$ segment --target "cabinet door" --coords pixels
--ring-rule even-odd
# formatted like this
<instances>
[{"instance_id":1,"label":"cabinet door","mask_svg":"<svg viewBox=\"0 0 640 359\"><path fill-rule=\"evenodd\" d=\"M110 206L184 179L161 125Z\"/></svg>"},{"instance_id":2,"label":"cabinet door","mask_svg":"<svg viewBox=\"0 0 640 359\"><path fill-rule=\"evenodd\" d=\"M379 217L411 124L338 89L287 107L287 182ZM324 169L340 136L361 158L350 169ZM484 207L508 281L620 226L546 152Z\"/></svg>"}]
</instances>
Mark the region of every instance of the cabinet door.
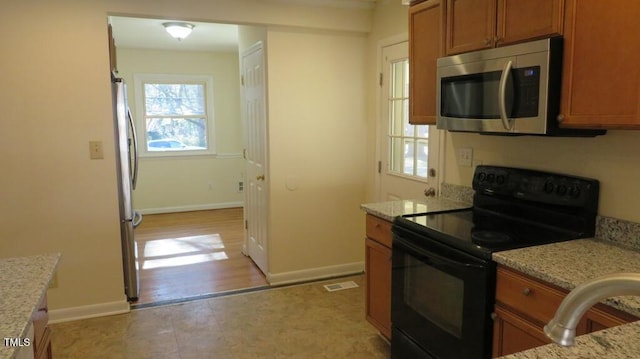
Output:
<instances>
[{"instance_id":1,"label":"cabinet door","mask_svg":"<svg viewBox=\"0 0 640 359\"><path fill-rule=\"evenodd\" d=\"M640 52L640 39L637 22L640 17L640 1L624 1L624 6L596 0L566 0L564 29L565 39L562 81L561 116L561 126L576 128L617 128L640 129Z\"/></svg>"},{"instance_id":2,"label":"cabinet door","mask_svg":"<svg viewBox=\"0 0 640 359\"><path fill-rule=\"evenodd\" d=\"M503 308L496 305L495 310L493 348L493 357L498 357L518 352L547 344L551 342L546 336L540 327L535 325Z\"/></svg>"},{"instance_id":3,"label":"cabinet door","mask_svg":"<svg viewBox=\"0 0 640 359\"><path fill-rule=\"evenodd\" d=\"M585 314L576 330L577 335L589 333L636 321L638 318L635 317L627 313L611 308L603 308L600 304L588 310Z\"/></svg>"},{"instance_id":4,"label":"cabinet door","mask_svg":"<svg viewBox=\"0 0 640 359\"><path fill-rule=\"evenodd\" d=\"M391 249L377 242L367 238L366 241L365 266L366 274L366 319L384 335L387 339L391 339Z\"/></svg>"},{"instance_id":5,"label":"cabinet door","mask_svg":"<svg viewBox=\"0 0 640 359\"><path fill-rule=\"evenodd\" d=\"M442 8L440 0L430 0L410 7L409 12L409 102L410 112L409 123L417 125L436 124L436 84L437 58L442 55Z\"/></svg>"},{"instance_id":6,"label":"cabinet door","mask_svg":"<svg viewBox=\"0 0 640 359\"><path fill-rule=\"evenodd\" d=\"M497 33L496 46L508 45L514 43L553 36L562 34L562 25L564 6L564 0L498 0L497 15Z\"/></svg>"},{"instance_id":7,"label":"cabinet door","mask_svg":"<svg viewBox=\"0 0 640 359\"><path fill-rule=\"evenodd\" d=\"M495 34L496 20L496 0L447 0L446 5L446 38L445 50L447 55L449 55L493 47Z\"/></svg>"}]
</instances>

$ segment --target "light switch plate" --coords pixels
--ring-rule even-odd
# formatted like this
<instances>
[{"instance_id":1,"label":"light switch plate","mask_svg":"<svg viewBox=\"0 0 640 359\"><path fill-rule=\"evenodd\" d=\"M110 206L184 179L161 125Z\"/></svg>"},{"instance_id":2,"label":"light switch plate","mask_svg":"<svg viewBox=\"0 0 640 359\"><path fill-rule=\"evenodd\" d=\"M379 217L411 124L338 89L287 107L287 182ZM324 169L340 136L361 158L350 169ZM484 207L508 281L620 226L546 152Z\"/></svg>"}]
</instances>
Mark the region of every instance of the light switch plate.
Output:
<instances>
[{"instance_id":1,"label":"light switch plate","mask_svg":"<svg viewBox=\"0 0 640 359\"><path fill-rule=\"evenodd\" d=\"M90 159L104 159L103 145L102 141L90 141L89 143L90 155Z\"/></svg>"}]
</instances>

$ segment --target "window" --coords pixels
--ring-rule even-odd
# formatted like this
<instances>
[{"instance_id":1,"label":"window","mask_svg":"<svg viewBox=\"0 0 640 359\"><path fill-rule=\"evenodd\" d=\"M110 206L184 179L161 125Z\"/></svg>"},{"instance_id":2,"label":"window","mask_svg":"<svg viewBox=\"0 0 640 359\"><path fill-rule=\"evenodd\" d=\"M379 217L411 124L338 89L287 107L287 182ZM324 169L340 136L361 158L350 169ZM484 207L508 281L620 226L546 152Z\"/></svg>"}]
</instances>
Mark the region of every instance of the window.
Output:
<instances>
[{"instance_id":1,"label":"window","mask_svg":"<svg viewBox=\"0 0 640 359\"><path fill-rule=\"evenodd\" d=\"M429 125L409 125L408 97L409 85L409 72L408 59L390 63L391 69L391 75L388 100L389 116L389 129L388 133L389 153L389 171L393 174L413 177L419 179L428 179L428 159Z\"/></svg>"},{"instance_id":2,"label":"window","mask_svg":"<svg viewBox=\"0 0 640 359\"><path fill-rule=\"evenodd\" d=\"M208 154L215 154L213 141L212 90L212 78L208 76L152 75L135 75L136 88L139 94L138 99L138 105L141 125L140 138L142 153L150 156Z\"/></svg>"}]
</instances>

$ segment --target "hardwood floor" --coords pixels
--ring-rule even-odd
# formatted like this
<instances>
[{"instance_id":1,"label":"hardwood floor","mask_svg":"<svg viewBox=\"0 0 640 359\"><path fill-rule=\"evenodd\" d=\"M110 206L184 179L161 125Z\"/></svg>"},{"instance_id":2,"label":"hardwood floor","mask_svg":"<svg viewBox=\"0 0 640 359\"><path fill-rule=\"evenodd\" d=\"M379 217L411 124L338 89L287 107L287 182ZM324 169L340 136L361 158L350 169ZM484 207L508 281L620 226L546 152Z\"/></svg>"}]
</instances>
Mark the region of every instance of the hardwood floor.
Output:
<instances>
[{"instance_id":1,"label":"hardwood floor","mask_svg":"<svg viewBox=\"0 0 640 359\"><path fill-rule=\"evenodd\" d=\"M138 301L131 304L138 305L176 300L216 293L268 285L264 276L251 259L242 254L242 246L244 238L242 208L224 209L149 215L145 215L142 223L136 230L140 284L140 293Z\"/></svg>"}]
</instances>

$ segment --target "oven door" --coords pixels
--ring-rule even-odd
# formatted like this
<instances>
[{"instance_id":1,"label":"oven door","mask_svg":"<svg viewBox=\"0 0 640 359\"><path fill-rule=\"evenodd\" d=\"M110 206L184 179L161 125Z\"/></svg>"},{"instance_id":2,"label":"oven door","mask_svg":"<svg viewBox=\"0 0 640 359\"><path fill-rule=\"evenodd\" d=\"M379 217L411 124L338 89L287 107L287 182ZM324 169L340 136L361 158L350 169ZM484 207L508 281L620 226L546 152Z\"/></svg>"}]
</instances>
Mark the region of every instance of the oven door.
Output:
<instances>
[{"instance_id":1,"label":"oven door","mask_svg":"<svg viewBox=\"0 0 640 359\"><path fill-rule=\"evenodd\" d=\"M411 352L411 357L438 358L489 358L491 354L492 322L490 315L493 306L495 286L495 266L493 262L477 258L410 231L394 229L392 260L392 358L405 358ZM421 348L426 353L418 356L415 348Z\"/></svg>"}]
</instances>

